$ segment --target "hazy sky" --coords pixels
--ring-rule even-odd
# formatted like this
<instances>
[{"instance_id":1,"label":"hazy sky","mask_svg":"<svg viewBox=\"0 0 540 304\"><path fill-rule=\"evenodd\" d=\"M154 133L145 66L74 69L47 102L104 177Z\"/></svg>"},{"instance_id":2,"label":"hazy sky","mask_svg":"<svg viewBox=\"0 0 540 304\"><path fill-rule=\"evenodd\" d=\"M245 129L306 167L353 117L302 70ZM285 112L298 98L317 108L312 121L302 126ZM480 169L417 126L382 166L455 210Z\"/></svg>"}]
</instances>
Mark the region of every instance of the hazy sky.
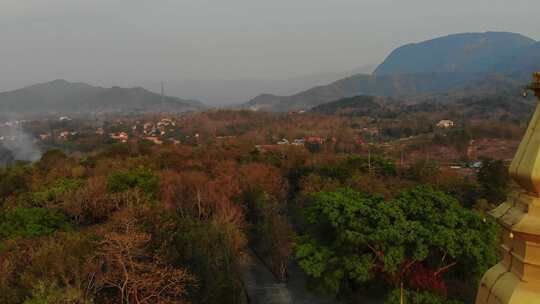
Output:
<instances>
[{"instance_id":1,"label":"hazy sky","mask_svg":"<svg viewBox=\"0 0 540 304\"><path fill-rule=\"evenodd\" d=\"M409 42L416 42L451 33L481 31L511 31L521 33L535 39L540 39L539 15L540 0L311 0L29 0L0 0L0 91L59 78L108 86L180 81L184 79L199 79L204 80L258 78L286 78L304 75L351 70L367 64L379 63L394 48Z\"/></svg>"}]
</instances>

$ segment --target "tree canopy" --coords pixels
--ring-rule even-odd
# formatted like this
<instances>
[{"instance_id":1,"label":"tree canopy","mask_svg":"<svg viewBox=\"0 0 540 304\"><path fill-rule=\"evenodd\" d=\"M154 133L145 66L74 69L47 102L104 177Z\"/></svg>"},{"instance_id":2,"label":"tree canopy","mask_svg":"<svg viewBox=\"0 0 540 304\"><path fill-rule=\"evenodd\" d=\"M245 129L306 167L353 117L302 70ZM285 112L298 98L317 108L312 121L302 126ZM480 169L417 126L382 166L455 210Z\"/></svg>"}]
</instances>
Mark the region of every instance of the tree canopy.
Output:
<instances>
[{"instance_id":1,"label":"tree canopy","mask_svg":"<svg viewBox=\"0 0 540 304\"><path fill-rule=\"evenodd\" d=\"M306 219L310 227L300 238L295 252L301 267L312 277L328 290L335 293L344 292L351 285L359 285L377 280L381 280L395 287L404 282L409 288L429 290L446 297L445 275L460 276L464 279L478 278L497 258L494 248L498 242L496 225L459 205L458 201L442 192L427 186L421 186L404 192L391 200L385 200L380 197L367 195L344 187L332 192L319 192L312 195L312 205L306 210ZM418 267L425 269L424 273L432 278L432 283L421 285L415 275L419 273Z\"/></svg>"}]
</instances>

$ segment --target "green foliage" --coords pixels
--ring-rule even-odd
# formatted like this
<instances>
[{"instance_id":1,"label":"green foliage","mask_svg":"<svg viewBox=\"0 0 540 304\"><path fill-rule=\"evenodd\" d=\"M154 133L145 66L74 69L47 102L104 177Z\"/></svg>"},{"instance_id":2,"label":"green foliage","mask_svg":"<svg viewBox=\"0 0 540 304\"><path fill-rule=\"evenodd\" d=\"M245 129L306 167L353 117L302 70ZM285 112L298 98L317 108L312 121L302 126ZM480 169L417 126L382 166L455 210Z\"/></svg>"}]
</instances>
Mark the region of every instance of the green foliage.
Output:
<instances>
[{"instance_id":1,"label":"green foliage","mask_svg":"<svg viewBox=\"0 0 540 304\"><path fill-rule=\"evenodd\" d=\"M57 180L49 186L44 188L40 191L32 193L32 200L38 204L38 205L42 205L43 203L56 201L61 198L65 194L78 189L84 184L83 180L66 178L62 178Z\"/></svg>"},{"instance_id":2,"label":"green foliage","mask_svg":"<svg viewBox=\"0 0 540 304\"><path fill-rule=\"evenodd\" d=\"M423 291L423 292L407 290L403 290L403 302L401 302L401 289L394 289L387 297L384 303L387 304L462 304L462 302L453 300L448 300L441 297L435 294L428 292Z\"/></svg>"},{"instance_id":3,"label":"green foliage","mask_svg":"<svg viewBox=\"0 0 540 304\"><path fill-rule=\"evenodd\" d=\"M4 169L0 169L0 202L10 195L17 193L22 192L28 189L28 184L27 180L30 172L29 167L21 163L12 166Z\"/></svg>"},{"instance_id":4,"label":"green foliage","mask_svg":"<svg viewBox=\"0 0 540 304\"><path fill-rule=\"evenodd\" d=\"M127 171L123 171L114 173L110 175L107 180L107 187L108 191L114 193L123 192L134 188L138 188L151 197L155 197L159 188L159 180L157 176L149 169L145 168L138 168Z\"/></svg>"},{"instance_id":5,"label":"green foliage","mask_svg":"<svg viewBox=\"0 0 540 304\"><path fill-rule=\"evenodd\" d=\"M397 171L394 163L390 160L378 155L371 155L371 157L361 157L357 156L349 157L346 161L344 165L348 168L355 170L360 170L364 172L373 172L385 176L395 176Z\"/></svg>"},{"instance_id":6,"label":"green foliage","mask_svg":"<svg viewBox=\"0 0 540 304\"><path fill-rule=\"evenodd\" d=\"M479 215L460 206L459 202L453 198L441 192L429 187L420 186L413 190L404 192L393 201L403 211L409 222L422 225L414 231L416 242L421 242L431 250L436 249L439 253L447 254L447 258L453 259L459 263L461 269L466 273L467 277L479 279L483 273L497 261L498 229L497 224Z\"/></svg>"},{"instance_id":7,"label":"green foliage","mask_svg":"<svg viewBox=\"0 0 540 304\"><path fill-rule=\"evenodd\" d=\"M19 208L21 207L0 214L0 239L29 238L52 234L56 231L67 230L71 227L65 216L57 212L43 208Z\"/></svg>"},{"instance_id":8,"label":"green foliage","mask_svg":"<svg viewBox=\"0 0 540 304\"><path fill-rule=\"evenodd\" d=\"M422 186L402 193L389 202L379 197L370 196L348 189L342 189L332 192L321 192L312 195L313 205L307 209L306 216L309 228L306 234L299 239L296 249L296 256L301 267L312 277L318 280L326 289L335 293L342 291L351 282L356 285L367 282L378 277L386 280L394 286L407 277L407 266L415 262L424 262L436 271L455 261L457 269L464 269L464 279L471 278L478 279L485 270L496 262L497 227L494 223L486 222L478 215L461 207L457 201L444 193L425 186Z\"/></svg>"}]
</instances>

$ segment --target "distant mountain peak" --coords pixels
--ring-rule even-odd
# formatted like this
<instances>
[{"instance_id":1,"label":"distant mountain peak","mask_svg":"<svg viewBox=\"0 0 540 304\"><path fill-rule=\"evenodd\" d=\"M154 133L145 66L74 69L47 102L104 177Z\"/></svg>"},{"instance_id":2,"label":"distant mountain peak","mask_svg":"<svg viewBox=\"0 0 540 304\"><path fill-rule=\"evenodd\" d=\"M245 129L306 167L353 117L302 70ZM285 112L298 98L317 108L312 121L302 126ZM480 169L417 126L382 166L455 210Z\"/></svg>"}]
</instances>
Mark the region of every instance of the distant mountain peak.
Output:
<instances>
[{"instance_id":1,"label":"distant mountain peak","mask_svg":"<svg viewBox=\"0 0 540 304\"><path fill-rule=\"evenodd\" d=\"M374 75L436 73L481 73L489 71L502 60L521 49L534 44L535 40L520 34L508 32L485 32L483 33L465 33L453 34L417 43L407 44L394 50L375 71Z\"/></svg>"},{"instance_id":2,"label":"distant mountain peak","mask_svg":"<svg viewBox=\"0 0 540 304\"><path fill-rule=\"evenodd\" d=\"M462 96L468 94L477 94L481 95L519 90L519 83L525 73L525 82L530 78L529 71L540 70L540 43L520 34L505 32L485 32L454 34L417 43L407 44L395 50L377 69L373 75L357 74L322 86L318 86L289 96L260 95L246 103L244 107L256 110L284 111L314 108L319 105L357 95L387 96L406 99L411 98L419 99L439 94L437 98L444 94L451 96ZM494 74L500 74L501 78L498 82L484 81ZM366 101L366 99L355 99L340 101L341 105L351 102ZM329 107L335 107L332 103Z\"/></svg>"}]
</instances>

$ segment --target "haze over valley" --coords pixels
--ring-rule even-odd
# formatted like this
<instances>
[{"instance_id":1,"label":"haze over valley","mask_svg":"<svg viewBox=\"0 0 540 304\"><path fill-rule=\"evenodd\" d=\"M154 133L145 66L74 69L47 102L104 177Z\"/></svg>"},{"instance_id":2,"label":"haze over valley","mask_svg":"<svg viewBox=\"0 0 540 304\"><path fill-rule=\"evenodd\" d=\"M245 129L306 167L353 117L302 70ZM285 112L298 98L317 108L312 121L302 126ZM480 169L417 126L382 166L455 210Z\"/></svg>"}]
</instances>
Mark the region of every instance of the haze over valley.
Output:
<instances>
[{"instance_id":1,"label":"haze over valley","mask_svg":"<svg viewBox=\"0 0 540 304\"><path fill-rule=\"evenodd\" d=\"M539 303L540 295L540 144L540 53L539 0L474 0L437 1L419 0L227 0L0 0L0 265L0 304L504 304Z\"/></svg>"}]
</instances>

